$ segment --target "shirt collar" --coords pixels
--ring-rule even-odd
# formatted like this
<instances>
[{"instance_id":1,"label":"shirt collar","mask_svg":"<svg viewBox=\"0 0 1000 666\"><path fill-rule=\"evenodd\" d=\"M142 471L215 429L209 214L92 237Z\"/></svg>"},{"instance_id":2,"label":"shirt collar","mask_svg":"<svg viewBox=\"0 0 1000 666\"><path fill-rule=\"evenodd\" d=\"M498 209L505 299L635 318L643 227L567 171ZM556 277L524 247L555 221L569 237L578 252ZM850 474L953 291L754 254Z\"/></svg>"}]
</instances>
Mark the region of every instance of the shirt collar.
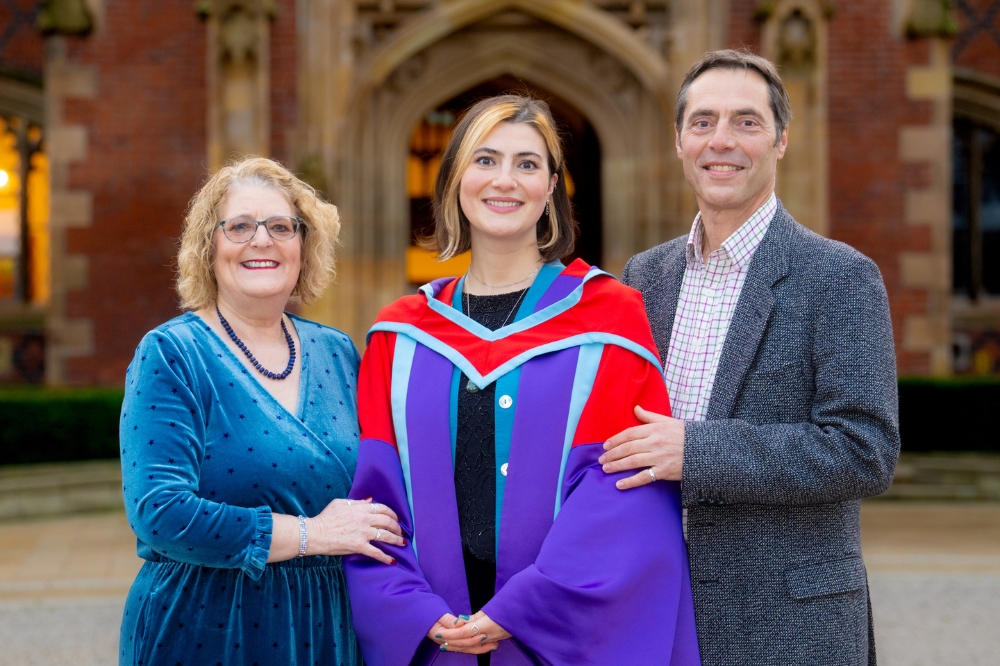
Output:
<instances>
[{"instance_id":1,"label":"shirt collar","mask_svg":"<svg viewBox=\"0 0 1000 666\"><path fill-rule=\"evenodd\" d=\"M777 196L772 192L771 196L732 234L723 242L720 248L732 263L738 267L742 268L749 264L754 252L764 236L777 210ZM704 228L700 211L696 216L688 237L686 251L688 263L704 263L702 252Z\"/></svg>"}]
</instances>

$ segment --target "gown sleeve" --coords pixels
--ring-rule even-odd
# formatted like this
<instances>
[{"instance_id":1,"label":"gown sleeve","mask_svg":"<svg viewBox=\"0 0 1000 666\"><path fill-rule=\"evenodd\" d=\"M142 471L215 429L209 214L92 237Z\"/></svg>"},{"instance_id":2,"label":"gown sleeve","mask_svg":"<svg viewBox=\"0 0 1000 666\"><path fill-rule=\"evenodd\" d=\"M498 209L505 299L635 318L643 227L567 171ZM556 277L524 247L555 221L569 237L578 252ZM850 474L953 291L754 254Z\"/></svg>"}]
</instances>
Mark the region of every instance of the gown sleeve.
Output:
<instances>
[{"instance_id":1,"label":"gown sleeve","mask_svg":"<svg viewBox=\"0 0 1000 666\"><path fill-rule=\"evenodd\" d=\"M662 414L671 413L663 379L651 363L620 347L605 347L592 393L581 417L564 475L562 508L550 530L534 563L513 576L482 610L513 636L513 640L538 663L588 665L630 662L638 664L659 663L674 666L695 666L700 663L695 627L686 548L682 533L679 484L660 481L622 492L614 483L635 473L606 474L597 462L606 439L624 428L639 424L632 409L637 404Z\"/></svg>"},{"instance_id":2,"label":"gown sleeve","mask_svg":"<svg viewBox=\"0 0 1000 666\"><path fill-rule=\"evenodd\" d=\"M140 556L144 545L155 553L180 562L210 567L240 569L255 581L263 574L269 552L272 532L272 510L266 506L251 508L233 506L200 496L200 470L206 454L205 400L200 397L199 378L192 368L194 354L187 353L172 335L163 331L153 331L142 340L126 374L126 391L120 425L120 437L125 507L130 526L140 541Z\"/></svg>"},{"instance_id":3,"label":"gown sleeve","mask_svg":"<svg viewBox=\"0 0 1000 666\"><path fill-rule=\"evenodd\" d=\"M422 654L438 647L424 637L437 620L451 611L443 598L435 594L424 577L412 548L379 543L379 548L396 559L396 564L386 565L362 555L348 555L344 560L355 630L367 665L372 666L402 666L410 663L419 649ZM397 513L405 538L412 542L412 520L392 423L391 394L392 363L395 334L375 332L362 360L359 378L359 416L362 432L357 469L350 496L353 500L372 497L374 501L387 505Z\"/></svg>"}]
</instances>

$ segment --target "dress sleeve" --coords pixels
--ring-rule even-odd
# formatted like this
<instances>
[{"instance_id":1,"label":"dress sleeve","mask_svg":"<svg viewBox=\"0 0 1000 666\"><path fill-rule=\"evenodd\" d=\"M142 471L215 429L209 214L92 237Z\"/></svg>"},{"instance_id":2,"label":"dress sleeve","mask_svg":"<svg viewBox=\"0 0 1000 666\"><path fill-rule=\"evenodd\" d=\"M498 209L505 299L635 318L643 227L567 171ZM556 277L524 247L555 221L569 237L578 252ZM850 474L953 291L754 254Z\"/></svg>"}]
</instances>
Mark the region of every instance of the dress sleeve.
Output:
<instances>
[{"instance_id":1,"label":"dress sleeve","mask_svg":"<svg viewBox=\"0 0 1000 666\"><path fill-rule=\"evenodd\" d=\"M434 593L424 577L411 546L401 547L380 543L379 547L397 561L395 565L386 565L362 555L349 555L344 558L354 626L366 663L370 666L404 666L411 663L419 650L422 657L438 647L425 638L428 631L440 617L451 611L443 598ZM352 499L371 498L392 508L398 516L405 537L412 543L412 520L392 422L391 386L392 364L395 334L376 332L373 336L363 358L359 378L359 414L362 432L357 469L350 495Z\"/></svg>"},{"instance_id":2,"label":"dress sleeve","mask_svg":"<svg viewBox=\"0 0 1000 666\"><path fill-rule=\"evenodd\" d=\"M244 508L199 497L200 473L206 447L205 402L199 397L198 378L180 344L166 332L152 331L140 344L126 374L126 395L123 403L120 436L124 500L130 526L141 542L158 554L180 562L211 567L240 569L253 579L258 579L263 572L270 548L273 516L269 507Z\"/></svg>"},{"instance_id":3,"label":"dress sleeve","mask_svg":"<svg viewBox=\"0 0 1000 666\"><path fill-rule=\"evenodd\" d=\"M605 351L568 460L563 483L563 504L534 563L512 577L484 608L484 612L513 635L515 641L539 663L590 665L620 663L624 657L636 664L660 663L672 666L696 666L700 663L695 626L686 548L682 533L680 495L676 482L658 482L627 491L619 491L614 483L635 473L606 474L597 462L607 437L638 423L631 409L637 403L648 409L669 415L669 403L661 375L652 364L630 352L611 345Z\"/></svg>"}]
</instances>

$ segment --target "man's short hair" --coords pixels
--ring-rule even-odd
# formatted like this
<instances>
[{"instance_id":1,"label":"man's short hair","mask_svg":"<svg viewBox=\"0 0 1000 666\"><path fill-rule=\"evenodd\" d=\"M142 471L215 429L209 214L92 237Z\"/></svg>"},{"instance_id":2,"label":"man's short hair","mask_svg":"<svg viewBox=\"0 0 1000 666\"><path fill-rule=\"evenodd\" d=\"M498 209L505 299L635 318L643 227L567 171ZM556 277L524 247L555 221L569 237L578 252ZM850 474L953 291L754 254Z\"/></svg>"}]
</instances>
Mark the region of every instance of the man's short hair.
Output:
<instances>
[{"instance_id":1,"label":"man's short hair","mask_svg":"<svg viewBox=\"0 0 1000 666\"><path fill-rule=\"evenodd\" d=\"M792 119L791 105L787 93L774 64L767 59L747 51L726 49L708 52L688 70L682 83L677 97L675 126L679 132L682 126L687 102L687 92L694 80L709 70L716 69L753 71L762 76L768 86L770 107L774 116L777 131L775 145L780 143L782 133Z\"/></svg>"}]
</instances>

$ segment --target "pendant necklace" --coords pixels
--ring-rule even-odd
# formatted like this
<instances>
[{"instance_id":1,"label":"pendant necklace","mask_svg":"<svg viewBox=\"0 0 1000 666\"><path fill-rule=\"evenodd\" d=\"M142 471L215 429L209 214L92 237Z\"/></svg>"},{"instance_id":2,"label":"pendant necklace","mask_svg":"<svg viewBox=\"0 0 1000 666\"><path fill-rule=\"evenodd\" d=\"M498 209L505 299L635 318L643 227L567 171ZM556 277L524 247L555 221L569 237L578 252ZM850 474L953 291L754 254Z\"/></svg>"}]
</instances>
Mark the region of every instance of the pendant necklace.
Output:
<instances>
[{"instance_id":1,"label":"pendant necklace","mask_svg":"<svg viewBox=\"0 0 1000 666\"><path fill-rule=\"evenodd\" d=\"M499 329L505 327L513 314L516 312L522 300L527 292L526 288L518 297ZM471 302L470 297L467 291L463 290L463 297L465 304L466 313L471 319ZM470 378L466 386L466 390L471 393L478 392L480 389ZM486 285L491 287L500 286L512 286L510 285ZM519 282L522 282L529 278L525 278ZM539 272L536 269L535 273Z\"/></svg>"},{"instance_id":2,"label":"pendant necklace","mask_svg":"<svg viewBox=\"0 0 1000 666\"><path fill-rule=\"evenodd\" d=\"M262 374L266 377L277 380L282 380L288 377L294 366L296 358L296 352L293 338L288 331L283 316L281 320L281 327L289 347L290 358L286 369L280 374L267 370L256 360L254 356L244 343L237 336L228 322L223 316L217 305L216 310L221 323L228 334L237 347L242 350L253 366Z\"/></svg>"},{"instance_id":3,"label":"pendant necklace","mask_svg":"<svg viewBox=\"0 0 1000 666\"><path fill-rule=\"evenodd\" d=\"M529 275L517 281L505 284L490 284L481 279L472 269L471 264L467 272L483 285L493 288L503 288L516 285L526 281L534 277L540 270L542 266L540 265Z\"/></svg>"}]
</instances>

